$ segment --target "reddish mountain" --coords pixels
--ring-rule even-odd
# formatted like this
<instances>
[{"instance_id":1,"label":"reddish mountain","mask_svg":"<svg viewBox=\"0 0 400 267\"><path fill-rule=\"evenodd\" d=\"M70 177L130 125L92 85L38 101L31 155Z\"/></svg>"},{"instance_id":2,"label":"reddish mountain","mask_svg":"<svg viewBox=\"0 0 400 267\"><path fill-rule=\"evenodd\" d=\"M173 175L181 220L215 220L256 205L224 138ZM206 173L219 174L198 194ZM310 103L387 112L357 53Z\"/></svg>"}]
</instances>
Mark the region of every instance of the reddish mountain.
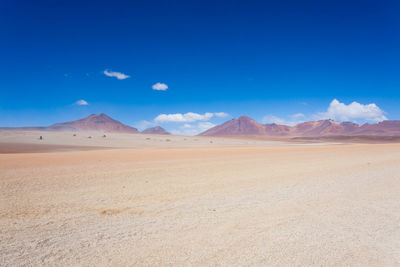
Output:
<instances>
[{"instance_id":1,"label":"reddish mountain","mask_svg":"<svg viewBox=\"0 0 400 267\"><path fill-rule=\"evenodd\" d=\"M290 126L274 124L266 124L264 125L265 133L269 136L276 136L274 137L282 136L286 136L290 135L291 129L291 127Z\"/></svg>"},{"instance_id":2,"label":"reddish mountain","mask_svg":"<svg viewBox=\"0 0 400 267\"><path fill-rule=\"evenodd\" d=\"M98 131L107 132L130 133L138 133L137 129L121 123L121 122L117 121L102 113L100 114L93 114L85 118L73 121L61 123L57 123L45 128L46 130L53 131Z\"/></svg>"},{"instance_id":3,"label":"reddish mountain","mask_svg":"<svg viewBox=\"0 0 400 267\"><path fill-rule=\"evenodd\" d=\"M166 135L170 135L170 133L163 128L159 126L154 127L148 128L142 131L141 133L146 134L153 134Z\"/></svg>"},{"instance_id":4,"label":"reddish mountain","mask_svg":"<svg viewBox=\"0 0 400 267\"><path fill-rule=\"evenodd\" d=\"M289 126L274 124L269 124L263 125L246 116L242 116L237 119L233 119L222 124L214 127L200 134L206 136L259 136L263 135L272 136L286 136L290 133L290 128Z\"/></svg>"},{"instance_id":5,"label":"reddish mountain","mask_svg":"<svg viewBox=\"0 0 400 267\"><path fill-rule=\"evenodd\" d=\"M327 120L313 121L301 123L294 126L289 126L273 124L268 124L264 125L260 124L248 117L244 116L237 119L233 119L220 125L214 127L200 134L200 135L211 136L248 136L285 137L311 137L344 136L360 136L364 135L371 136L400 136L400 121L385 121L375 124L365 124L361 126L355 123L349 122L338 122L331 120Z\"/></svg>"},{"instance_id":6,"label":"reddish mountain","mask_svg":"<svg viewBox=\"0 0 400 267\"><path fill-rule=\"evenodd\" d=\"M6 127L0 128L0 130L8 130L31 131L98 131L105 132L128 133L138 133L137 129L121 123L122 122L117 121L102 113L100 114L93 114L85 118L73 121L61 123L57 123L47 127Z\"/></svg>"},{"instance_id":7,"label":"reddish mountain","mask_svg":"<svg viewBox=\"0 0 400 267\"><path fill-rule=\"evenodd\" d=\"M329 119L330 120L325 120L306 122L298 124L292 128L291 136L305 136L309 137L318 136L322 136L345 135L350 135L359 129L360 125L350 122L344 122L340 123Z\"/></svg>"},{"instance_id":8,"label":"reddish mountain","mask_svg":"<svg viewBox=\"0 0 400 267\"><path fill-rule=\"evenodd\" d=\"M383 121L376 124L369 124L367 123L362 125L358 131L356 133L360 135L370 135L391 136L396 136L400 135L400 121L396 120L391 121L389 120L385 120L387 121Z\"/></svg>"},{"instance_id":9,"label":"reddish mountain","mask_svg":"<svg viewBox=\"0 0 400 267\"><path fill-rule=\"evenodd\" d=\"M261 124L246 116L242 116L237 119L233 119L222 124L214 127L200 134L200 135L207 136L246 136L265 135L265 127Z\"/></svg>"}]
</instances>

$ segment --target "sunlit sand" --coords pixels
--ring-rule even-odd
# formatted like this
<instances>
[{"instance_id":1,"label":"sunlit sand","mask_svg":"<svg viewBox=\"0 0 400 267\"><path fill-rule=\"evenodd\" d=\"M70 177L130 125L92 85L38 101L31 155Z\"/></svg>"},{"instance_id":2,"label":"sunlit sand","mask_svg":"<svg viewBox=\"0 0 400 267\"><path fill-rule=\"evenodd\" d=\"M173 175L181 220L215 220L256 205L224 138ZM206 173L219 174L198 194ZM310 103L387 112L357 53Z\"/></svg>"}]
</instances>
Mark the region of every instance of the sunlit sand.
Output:
<instances>
[{"instance_id":1,"label":"sunlit sand","mask_svg":"<svg viewBox=\"0 0 400 267\"><path fill-rule=\"evenodd\" d=\"M20 143L18 153L0 154L0 265L14 266L31 265L78 265L89 266L131 265L142 266L221 265L225 266L240 265L300 266L315 265L368 265L391 266L400 264L400 163L400 144L337 144L312 146L281 142L181 136L108 135L103 138L101 133L42 133L44 140L39 140L38 132L21 132L12 134L3 132L0 136L0 143ZM30 144L38 147L29 151L42 153L21 153Z\"/></svg>"}]
</instances>

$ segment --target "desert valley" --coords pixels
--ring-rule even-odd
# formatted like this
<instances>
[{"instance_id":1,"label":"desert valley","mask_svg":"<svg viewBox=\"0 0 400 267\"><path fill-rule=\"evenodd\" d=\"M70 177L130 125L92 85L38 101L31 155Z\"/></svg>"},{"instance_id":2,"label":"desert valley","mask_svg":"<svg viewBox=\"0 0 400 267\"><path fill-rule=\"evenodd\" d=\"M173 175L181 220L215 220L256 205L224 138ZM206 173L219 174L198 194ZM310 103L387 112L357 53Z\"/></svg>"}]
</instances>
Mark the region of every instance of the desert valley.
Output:
<instances>
[{"instance_id":1,"label":"desert valley","mask_svg":"<svg viewBox=\"0 0 400 267\"><path fill-rule=\"evenodd\" d=\"M117 266L246 265L298 266L311 265L351 265L392 266L400 264L400 195L400 143L396 142L399 131L399 122L391 121L360 126L352 123L339 123L329 120L305 123L291 127L273 124L263 125L245 116L227 121L196 136L171 135L159 126L140 132L103 114L94 114L80 120L52 125L47 127L4 128L0 132L0 266L43 265Z\"/></svg>"},{"instance_id":2,"label":"desert valley","mask_svg":"<svg viewBox=\"0 0 400 267\"><path fill-rule=\"evenodd\" d=\"M400 43L400 1L329 0L179 1L148 0L144 1L51 1L13 0L0 3L0 267L29 266L381 266L400 266L400 81L399 77Z\"/></svg>"}]
</instances>

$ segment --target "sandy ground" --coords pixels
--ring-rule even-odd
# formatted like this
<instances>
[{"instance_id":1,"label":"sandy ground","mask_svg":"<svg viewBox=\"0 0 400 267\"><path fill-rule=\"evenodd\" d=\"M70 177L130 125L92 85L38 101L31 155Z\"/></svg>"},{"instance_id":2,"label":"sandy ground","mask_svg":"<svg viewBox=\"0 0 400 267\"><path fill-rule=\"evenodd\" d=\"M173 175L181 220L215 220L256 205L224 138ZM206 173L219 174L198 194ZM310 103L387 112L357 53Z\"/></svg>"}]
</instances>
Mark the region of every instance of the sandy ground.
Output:
<instances>
[{"instance_id":1,"label":"sandy ground","mask_svg":"<svg viewBox=\"0 0 400 267\"><path fill-rule=\"evenodd\" d=\"M49 265L98 266L123 265L146 266L261 266L400 266L400 144L299 146L280 143L242 143L235 145L229 140L218 146L207 139L184 145L148 146L146 139L136 143L141 148L36 153L0 154L0 266ZM91 140L78 145L90 146ZM171 139L184 137L161 137Z\"/></svg>"},{"instance_id":2,"label":"sandy ground","mask_svg":"<svg viewBox=\"0 0 400 267\"><path fill-rule=\"evenodd\" d=\"M189 136L163 135L135 134L107 133L95 132L61 132L27 131L0 131L0 153L14 153L27 151L30 152L57 151L86 150L92 148L163 148L190 147L205 147L236 146L273 146L285 144L285 142L279 141L248 139ZM42 141L38 138L42 136Z\"/></svg>"}]
</instances>

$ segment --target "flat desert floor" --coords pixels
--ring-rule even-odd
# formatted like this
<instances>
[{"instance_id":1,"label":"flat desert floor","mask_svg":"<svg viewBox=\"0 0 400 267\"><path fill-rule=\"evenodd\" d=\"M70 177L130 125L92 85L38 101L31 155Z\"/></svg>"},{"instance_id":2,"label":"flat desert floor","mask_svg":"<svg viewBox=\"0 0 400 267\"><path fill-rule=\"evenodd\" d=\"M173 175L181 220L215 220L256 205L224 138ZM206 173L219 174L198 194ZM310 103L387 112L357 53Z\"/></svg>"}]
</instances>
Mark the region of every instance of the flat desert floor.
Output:
<instances>
[{"instance_id":1,"label":"flat desert floor","mask_svg":"<svg viewBox=\"0 0 400 267\"><path fill-rule=\"evenodd\" d=\"M177 136L111 135L102 140L100 135L71 137L70 133L45 133L41 144L37 139L37 133L0 133L0 147L4 149L0 157L0 266L50 265L109 266L129 265L138 266L311 266L400 266L400 144L329 144L309 145L278 142L235 140Z\"/></svg>"}]
</instances>

